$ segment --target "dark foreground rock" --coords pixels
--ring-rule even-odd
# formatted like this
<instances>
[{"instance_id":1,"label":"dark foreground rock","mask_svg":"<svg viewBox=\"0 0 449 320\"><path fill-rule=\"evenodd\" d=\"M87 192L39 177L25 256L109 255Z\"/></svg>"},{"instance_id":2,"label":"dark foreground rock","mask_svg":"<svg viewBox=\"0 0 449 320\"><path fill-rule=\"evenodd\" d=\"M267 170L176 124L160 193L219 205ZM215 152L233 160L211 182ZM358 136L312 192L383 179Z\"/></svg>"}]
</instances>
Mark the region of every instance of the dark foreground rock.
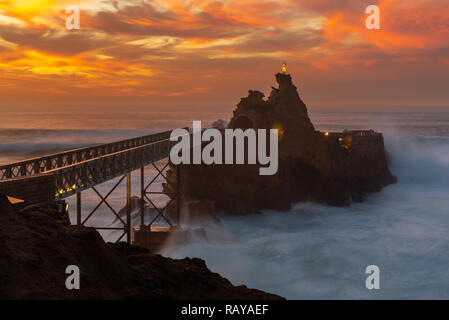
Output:
<instances>
[{"instance_id":1,"label":"dark foreground rock","mask_svg":"<svg viewBox=\"0 0 449 320\"><path fill-rule=\"evenodd\" d=\"M36 207L19 211L12 207L4 196L0 196L0 299L279 299L281 297L243 286L234 286L226 279L208 269L204 261L198 258L177 260L151 254L148 250L123 243L115 244L105 243L97 231L91 228L71 226L52 209ZM68 265L76 265L81 269L81 290L67 290L65 286L66 275L65 270Z\"/></svg>"}]
</instances>

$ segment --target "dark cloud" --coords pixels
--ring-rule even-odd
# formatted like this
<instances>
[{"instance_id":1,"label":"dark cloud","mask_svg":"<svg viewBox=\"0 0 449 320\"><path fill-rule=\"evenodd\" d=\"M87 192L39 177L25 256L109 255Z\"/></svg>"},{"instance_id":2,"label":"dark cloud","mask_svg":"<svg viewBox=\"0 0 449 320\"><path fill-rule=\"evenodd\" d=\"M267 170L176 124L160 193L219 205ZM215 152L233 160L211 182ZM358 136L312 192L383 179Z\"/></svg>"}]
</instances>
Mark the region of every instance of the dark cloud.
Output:
<instances>
[{"instance_id":1,"label":"dark cloud","mask_svg":"<svg viewBox=\"0 0 449 320\"><path fill-rule=\"evenodd\" d=\"M49 28L46 32L38 31L33 31L16 27L0 25L0 36L5 40L16 44L23 48L30 48L45 52L67 56L75 55L97 49L107 47L115 43L111 40L100 40L95 38L91 33L80 30L66 31L66 34L62 35L62 36Z\"/></svg>"},{"instance_id":2,"label":"dark cloud","mask_svg":"<svg viewBox=\"0 0 449 320\"><path fill-rule=\"evenodd\" d=\"M116 12L109 12L103 11L99 12L94 15L86 15L83 20L86 25L95 30L100 30L112 34L123 34L143 36L158 35L165 35L177 37L215 38L232 37L243 34L252 30L253 26L238 21L229 16L223 14L218 16L202 11L197 14L189 13L189 19L186 19L185 14L180 14L173 11L169 11L162 13L157 11L149 4L143 2L139 5L135 6L127 6Z\"/></svg>"},{"instance_id":3,"label":"dark cloud","mask_svg":"<svg viewBox=\"0 0 449 320\"><path fill-rule=\"evenodd\" d=\"M244 43L238 47L239 49L257 52L266 52L285 51L293 53L296 51L306 50L323 44L325 40L320 30L306 30L299 32L285 31L281 29L270 32L270 36L255 36L250 38Z\"/></svg>"},{"instance_id":4,"label":"dark cloud","mask_svg":"<svg viewBox=\"0 0 449 320\"><path fill-rule=\"evenodd\" d=\"M381 1L374 1L368 2L357 0L299 0L289 0L289 3L300 8L307 8L314 11L321 13L338 12L352 12L363 15L365 12L365 8L369 5L377 3Z\"/></svg>"},{"instance_id":5,"label":"dark cloud","mask_svg":"<svg viewBox=\"0 0 449 320\"><path fill-rule=\"evenodd\" d=\"M139 46L131 45L121 45L117 44L119 45L109 47L102 50L102 54L109 56L115 57L117 59L126 61L131 62L135 62L142 58L146 56L158 56L165 59L169 55L166 50L162 49L146 49Z\"/></svg>"}]
</instances>

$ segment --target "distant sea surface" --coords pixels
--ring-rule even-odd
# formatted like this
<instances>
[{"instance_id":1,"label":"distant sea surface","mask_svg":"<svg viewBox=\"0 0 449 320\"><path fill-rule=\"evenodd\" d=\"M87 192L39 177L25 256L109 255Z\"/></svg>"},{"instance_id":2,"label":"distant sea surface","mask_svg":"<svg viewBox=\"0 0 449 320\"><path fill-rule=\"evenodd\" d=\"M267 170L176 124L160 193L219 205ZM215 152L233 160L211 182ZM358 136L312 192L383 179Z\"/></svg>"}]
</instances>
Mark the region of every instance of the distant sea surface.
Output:
<instances>
[{"instance_id":1,"label":"distant sea surface","mask_svg":"<svg viewBox=\"0 0 449 320\"><path fill-rule=\"evenodd\" d=\"M309 108L310 118L318 130L339 131L346 129L372 129L383 132L392 173L398 177L398 183L386 187L379 193L369 194L366 202L354 204L347 208L338 208L312 203L299 203L288 213L267 211L260 215L240 217L222 217L221 227L207 227L209 242L195 241L181 247L166 247L164 254L175 258L198 257L205 259L209 268L229 279L235 285L241 284L278 294L290 299L417 299L449 299L449 108L375 108L367 109ZM108 142L147 134L159 130L192 125L192 120L203 120L203 126L208 126L216 119L230 120L231 112L152 112L144 110L136 111L83 112L12 110L2 110L0 121L0 164L82 146ZM376 264L380 269L380 290L366 290L365 285L365 267ZM86 225L113 225L113 217L103 205ZM96 206L98 197L91 192L83 192L83 215ZM110 197L110 202L118 211L124 204L124 186L120 186ZM115 180L100 186L99 190L104 194L112 187ZM132 193L139 195L138 177L135 172ZM108 241L118 237L116 232L101 232ZM72 221L74 221L75 201L69 197ZM154 175L156 171L147 166L146 175ZM162 179L158 179L155 188L159 190ZM155 201L162 204L164 200L162 196Z\"/></svg>"}]
</instances>

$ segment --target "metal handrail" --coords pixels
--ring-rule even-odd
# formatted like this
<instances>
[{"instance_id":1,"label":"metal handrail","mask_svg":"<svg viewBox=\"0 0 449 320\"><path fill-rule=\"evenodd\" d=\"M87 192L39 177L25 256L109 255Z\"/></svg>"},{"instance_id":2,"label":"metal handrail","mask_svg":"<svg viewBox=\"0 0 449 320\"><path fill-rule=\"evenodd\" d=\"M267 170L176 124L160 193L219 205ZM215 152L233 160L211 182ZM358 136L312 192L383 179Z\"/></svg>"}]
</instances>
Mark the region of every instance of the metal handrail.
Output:
<instances>
[{"instance_id":1,"label":"metal handrail","mask_svg":"<svg viewBox=\"0 0 449 320\"><path fill-rule=\"evenodd\" d=\"M170 137L171 130L162 132L115 142L86 147L70 150L41 157L37 157L21 161L0 166L0 180L37 174L78 163L101 156L118 152L132 148L167 139Z\"/></svg>"},{"instance_id":2,"label":"metal handrail","mask_svg":"<svg viewBox=\"0 0 449 320\"><path fill-rule=\"evenodd\" d=\"M171 148L178 142L169 139L160 141L105 155L60 168L49 170L46 174L54 175L55 179L56 193L55 198L60 199L65 198L82 191L140 168L152 163L163 159L169 157Z\"/></svg>"}]
</instances>

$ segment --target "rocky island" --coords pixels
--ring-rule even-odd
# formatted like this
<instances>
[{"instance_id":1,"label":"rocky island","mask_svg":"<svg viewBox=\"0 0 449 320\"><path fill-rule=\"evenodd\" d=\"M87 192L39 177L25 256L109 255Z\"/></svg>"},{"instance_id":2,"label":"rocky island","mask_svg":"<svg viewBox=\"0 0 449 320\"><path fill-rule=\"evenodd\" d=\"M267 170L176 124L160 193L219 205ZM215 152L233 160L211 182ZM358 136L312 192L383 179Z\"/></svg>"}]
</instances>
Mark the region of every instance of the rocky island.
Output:
<instances>
[{"instance_id":1,"label":"rocky island","mask_svg":"<svg viewBox=\"0 0 449 320\"><path fill-rule=\"evenodd\" d=\"M334 133L317 131L309 118L306 106L300 97L290 75L283 72L276 74L277 88L273 87L270 96L265 100L263 92L250 90L248 96L241 99L227 128L279 129L279 168L277 174L270 176L261 176L258 171L259 165L225 165L186 164L173 165L168 175L171 185L178 186L182 201L188 203L195 202L212 203L215 209L234 214L243 214L257 212L264 209L289 210L293 202L312 201L337 206L346 206L353 202L362 202L368 192L380 191L382 187L395 182L396 178L391 173L388 167L382 134L372 130L348 131Z\"/></svg>"}]
</instances>

